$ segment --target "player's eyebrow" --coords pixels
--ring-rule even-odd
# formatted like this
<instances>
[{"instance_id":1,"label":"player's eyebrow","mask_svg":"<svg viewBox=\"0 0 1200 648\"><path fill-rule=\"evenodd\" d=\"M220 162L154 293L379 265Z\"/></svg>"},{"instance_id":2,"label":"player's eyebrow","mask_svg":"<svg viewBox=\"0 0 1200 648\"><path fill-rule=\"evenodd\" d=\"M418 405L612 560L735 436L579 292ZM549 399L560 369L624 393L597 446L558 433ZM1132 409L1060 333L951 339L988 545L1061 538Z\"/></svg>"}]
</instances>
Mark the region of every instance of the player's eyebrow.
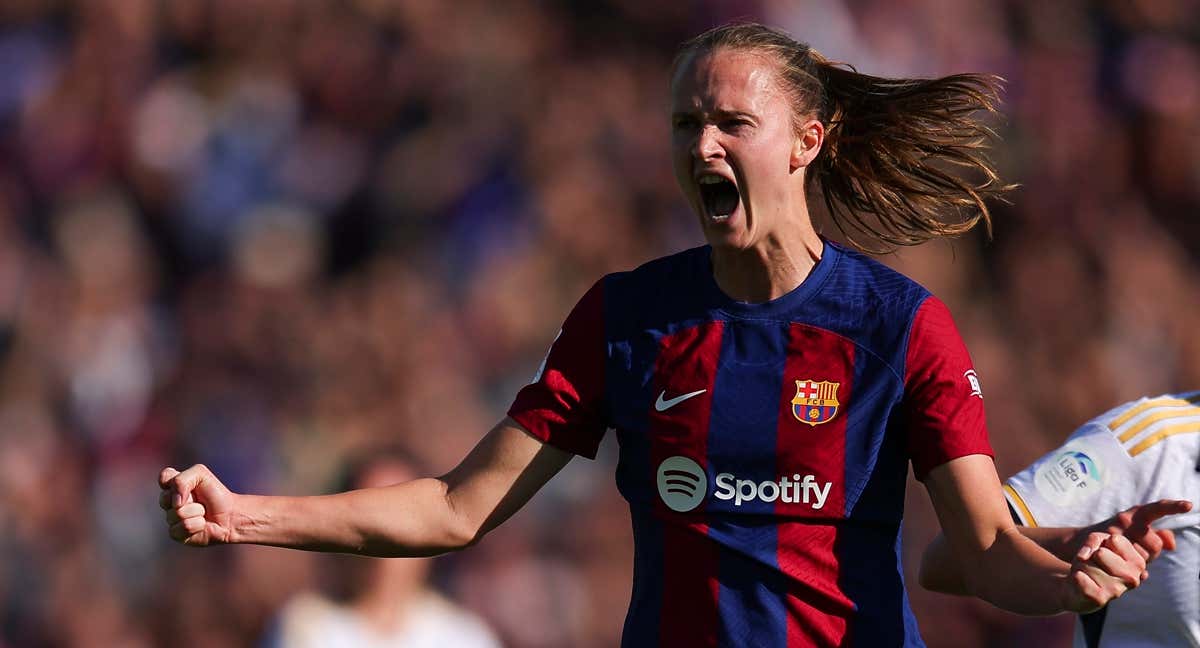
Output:
<instances>
[{"instance_id":1,"label":"player's eyebrow","mask_svg":"<svg viewBox=\"0 0 1200 648\"><path fill-rule=\"evenodd\" d=\"M757 116L753 113L741 110L733 109L717 109L712 111L698 110L688 110L676 111L672 113L672 119L677 119L681 117L688 117L703 116L717 120L734 119L738 119L757 120Z\"/></svg>"}]
</instances>

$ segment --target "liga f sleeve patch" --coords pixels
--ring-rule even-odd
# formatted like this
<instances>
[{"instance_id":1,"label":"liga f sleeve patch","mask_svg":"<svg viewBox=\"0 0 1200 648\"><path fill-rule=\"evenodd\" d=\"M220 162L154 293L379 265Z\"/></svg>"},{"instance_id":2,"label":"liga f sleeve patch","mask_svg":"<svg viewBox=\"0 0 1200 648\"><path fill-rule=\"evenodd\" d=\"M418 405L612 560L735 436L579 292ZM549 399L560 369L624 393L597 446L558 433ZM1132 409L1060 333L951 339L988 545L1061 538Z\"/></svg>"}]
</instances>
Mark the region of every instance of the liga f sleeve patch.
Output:
<instances>
[{"instance_id":1,"label":"liga f sleeve patch","mask_svg":"<svg viewBox=\"0 0 1200 648\"><path fill-rule=\"evenodd\" d=\"M958 457L976 454L994 456L987 434L982 389L967 350L946 306L936 297L928 296L918 309L911 325L905 365L903 414L906 423L908 452L916 477L923 480L931 469Z\"/></svg>"}]
</instances>

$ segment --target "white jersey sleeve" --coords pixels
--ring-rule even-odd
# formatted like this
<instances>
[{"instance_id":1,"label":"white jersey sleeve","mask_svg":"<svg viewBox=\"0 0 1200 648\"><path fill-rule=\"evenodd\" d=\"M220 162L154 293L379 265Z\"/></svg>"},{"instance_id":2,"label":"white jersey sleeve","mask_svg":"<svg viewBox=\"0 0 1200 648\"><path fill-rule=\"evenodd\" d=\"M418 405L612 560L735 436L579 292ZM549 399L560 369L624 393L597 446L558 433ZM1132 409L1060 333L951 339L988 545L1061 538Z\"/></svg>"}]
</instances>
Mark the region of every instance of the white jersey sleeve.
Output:
<instances>
[{"instance_id":1,"label":"white jersey sleeve","mask_svg":"<svg viewBox=\"0 0 1200 648\"><path fill-rule=\"evenodd\" d=\"M1027 526L1078 526L1094 523L1132 506L1164 498L1192 500L1193 512L1164 519L1156 526L1160 528L1185 528L1200 523L1200 408L1200 393L1146 398L1120 406L1082 425L1061 446L1008 480L1004 488L1006 497L1022 523Z\"/></svg>"},{"instance_id":2,"label":"white jersey sleeve","mask_svg":"<svg viewBox=\"0 0 1200 648\"><path fill-rule=\"evenodd\" d=\"M1084 616L1076 628L1075 648L1200 646L1200 428L1200 392L1141 399L1114 409L1082 425L1061 446L1008 480L1004 487L1006 498L1022 525L1055 527L1082 526L1098 522L1132 506L1160 499L1186 499L1193 502L1193 512L1161 519L1155 526L1175 530L1178 547L1150 564L1150 579L1099 612Z\"/></svg>"}]
</instances>

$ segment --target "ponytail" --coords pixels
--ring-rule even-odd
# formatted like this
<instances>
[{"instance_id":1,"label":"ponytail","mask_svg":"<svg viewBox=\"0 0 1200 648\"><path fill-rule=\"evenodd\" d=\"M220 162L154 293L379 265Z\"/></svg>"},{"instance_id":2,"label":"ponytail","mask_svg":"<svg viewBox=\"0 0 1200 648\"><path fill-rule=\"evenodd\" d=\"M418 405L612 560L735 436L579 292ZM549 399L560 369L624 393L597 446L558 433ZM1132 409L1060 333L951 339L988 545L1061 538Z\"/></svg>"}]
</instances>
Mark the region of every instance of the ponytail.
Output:
<instances>
[{"instance_id":1,"label":"ponytail","mask_svg":"<svg viewBox=\"0 0 1200 648\"><path fill-rule=\"evenodd\" d=\"M782 81L793 102L797 123L813 115L827 127L823 148L806 173L806 183L819 186L829 216L851 245L863 251L880 252L964 233L982 222L990 237L992 221L986 201L1014 188L1002 182L986 153L987 143L997 136L981 119L981 113L995 114L1002 80L993 75L961 74L935 79L890 79L861 74L846 65L830 62L809 46L796 42L783 32L755 23L721 26L683 43L675 59L675 69L690 52L732 49L761 53L779 62Z\"/></svg>"}]
</instances>

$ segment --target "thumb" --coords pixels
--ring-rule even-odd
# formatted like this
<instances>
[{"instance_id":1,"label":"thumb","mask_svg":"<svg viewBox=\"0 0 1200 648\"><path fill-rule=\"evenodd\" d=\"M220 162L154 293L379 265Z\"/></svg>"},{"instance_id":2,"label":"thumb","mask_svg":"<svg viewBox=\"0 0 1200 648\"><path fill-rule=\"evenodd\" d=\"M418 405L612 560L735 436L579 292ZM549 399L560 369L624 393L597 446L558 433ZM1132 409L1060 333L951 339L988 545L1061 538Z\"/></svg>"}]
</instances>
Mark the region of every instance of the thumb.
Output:
<instances>
[{"instance_id":1,"label":"thumb","mask_svg":"<svg viewBox=\"0 0 1200 648\"><path fill-rule=\"evenodd\" d=\"M165 467L160 473L158 480L161 489L166 490L170 488L170 481L177 475L181 473L172 467Z\"/></svg>"},{"instance_id":2,"label":"thumb","mask_svg":"<svg viewBox=\"0 0 1200 648\"><path fill-rule=\"evenodd\" d=\"M173 503L176 508L193 501L192 493L206 478L210 474L208 468L201 464L197 464L175 475L171 481L174 490Z\"/></svg>"}]
</instances>

